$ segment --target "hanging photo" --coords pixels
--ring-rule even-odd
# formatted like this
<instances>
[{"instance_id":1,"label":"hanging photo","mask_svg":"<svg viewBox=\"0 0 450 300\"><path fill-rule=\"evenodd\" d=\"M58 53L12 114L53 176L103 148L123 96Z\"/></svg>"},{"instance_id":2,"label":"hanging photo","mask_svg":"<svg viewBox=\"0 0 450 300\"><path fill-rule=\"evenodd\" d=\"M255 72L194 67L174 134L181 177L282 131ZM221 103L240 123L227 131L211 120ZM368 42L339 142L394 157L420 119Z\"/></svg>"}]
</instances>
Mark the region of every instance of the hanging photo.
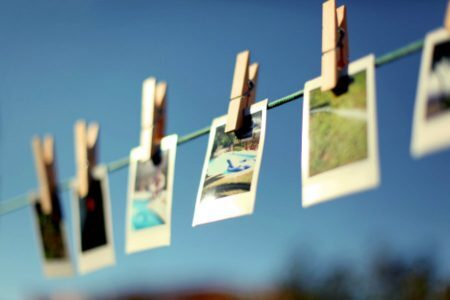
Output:
<instances>
[{"instance_id":1,"label":"hanging photo","mask_svg":"<svg viewBox=\"0 0 450 300\"><path fill-rule=\"evenodd\" d=\"M89 189L86 196L79 198L77 190L76 183L74 183L73 192L74 190L73 209L74 233L78 255L78 268L80 273L88 273L107 266L114 265L115 261L114 245L113 241L112 228L111 212L107 171L106 166L97 166L93 171L92 176L89 181Z\"/></svg>"},{"instance_id":2,"label":"hanging photo","mask_svg":"<svg viewBox=\"0 0 450 300\"><path fill-rule=\"evenodd\" d=\"M44 274L48 277L65 277L72 276L74 272L67 241L67 233L64 224L64 220L61 208L58 194L56 192L51 196L52 209L50 213L46 214L43 210L40 203L40 196L37 194L33 194L30 199L30 206L34 221L36 234L40 250L42 261Z\"/></svg>"},{"instance_id":3,"label":"hanging photo","mask_svg":"<svg viewBox=\"0 0 450 300\"><path fill-rule=\"evenodd\" d=\"M430 33L426 36L422 58L418 88L416 98L412 137L411 152L414 157L418 158L435 151L450 147L450 41L450 33L445 29L440 29Z\"/></svg>"},{"instance_id":4,"label":"hanging photo","mask_svg":"<svg viewBox=\"0 0 450 300\"><path fill-rule=\"evenodd\" d=\"M158 247L170 245L171 237L171 218L174 171L177 141L177 135L173 135L162 138L158 162L156 163L146 155L144 146L132 149L130 157L128 199L127 204L126 227L126 253L130 253Z\"/></svg>"},{"instance_id":5,"label":"hanging photo","mask_svg":"<svg viewBox=\"0 0 450 300\"><path fill-rule=\"evenodd\" d=\"M249 214L253 212L259 172L263 150L265 133L267 100L252 105L249 113L245 115L243 128L236 132L225 133L226 115L213 120L210 133L208 147L197 197L193 226Z\"/></svg>"},{"instance_id":6,"label":"hanging photo","mask_svg":"<svg viewBox=\"0 0 450 300\"><path fill-rule=\"evenodd\" d=\"M302 151L302 205L305 207L348 194L376 187L379 183L379 166L377 136L374 61L375 56L371 55L349 64L348 73L340 83L340 90L321 92L321 77L308 81L305 85L303 113Z\"/></svg>"}]
</instances>

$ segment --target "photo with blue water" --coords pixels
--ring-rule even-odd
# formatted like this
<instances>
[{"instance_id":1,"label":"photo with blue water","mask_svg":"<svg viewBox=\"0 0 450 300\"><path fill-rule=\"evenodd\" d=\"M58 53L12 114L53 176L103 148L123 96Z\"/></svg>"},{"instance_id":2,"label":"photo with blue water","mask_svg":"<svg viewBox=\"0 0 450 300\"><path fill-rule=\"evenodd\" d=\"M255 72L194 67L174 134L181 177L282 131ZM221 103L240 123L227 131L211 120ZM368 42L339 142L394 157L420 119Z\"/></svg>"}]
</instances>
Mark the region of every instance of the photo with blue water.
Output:
<instances>
[{"instance_id":1,"label":"photo with blue water","mask_svg":"<svg viewBox=\"0 0 450 300\"><path fill-rule=\"evenodd\" d=\"M202 201L208 199L216 199L250 191L260 140L262 113L263 112L259 111L255 113L244 116L244 124L240 130L236 132L225 133L225 125L218 126L215 133L213 147L210 155L202 192Z\"/></svg>"},{"instance_id":2,"label":"photo with blue water","mask_svg":"<svg viewBox=\"0 0 450 300\"><path fill-rule=\"evenodd\" d=\"M136 162L136 175L134 184L134 188L132 200L132 214L131 221L133 230L140 230L156 226L165 224L167 215L167 176L169 151L166 150L161 152L161 161L156 166L153 162L152 159Z\"/></svg>"}]
</instances>

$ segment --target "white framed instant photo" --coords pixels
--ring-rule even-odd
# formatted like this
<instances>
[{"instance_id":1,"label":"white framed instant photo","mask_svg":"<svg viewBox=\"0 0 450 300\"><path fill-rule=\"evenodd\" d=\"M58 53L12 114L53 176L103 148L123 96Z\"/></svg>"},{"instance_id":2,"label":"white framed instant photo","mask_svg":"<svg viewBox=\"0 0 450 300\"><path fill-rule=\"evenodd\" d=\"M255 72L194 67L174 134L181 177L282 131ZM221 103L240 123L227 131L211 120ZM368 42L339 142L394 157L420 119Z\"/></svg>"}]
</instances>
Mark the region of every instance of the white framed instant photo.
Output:
<instances>
[{"instance_id":1,"label":"white framed instant photo","mask_svg":"<svg viewBox=\"0 0 450 300\"><path fill-rule=\"evenodd\" d=\"M160 154L160 161L156 166L152 159L148 159L148 153L145 153L145 148L139 147L132 149L130 157L127 210L126 217L126 253L128 254L153 248L170 245L171 237L171 219L174 172L177 143L177 134L164 137L161 141Z\"/></svg>"},{"instance_id":2,"label":"white framed instant photo","mask_svg":"<svg viewBox=\"0 0 450 300\"><path fill-rule=\"evenodd\" d=\"M82 274L88 273L115 264L115 258L110 200L107 168L103 164L93 168L92 177L89 182L89 190L87 196L80 198L77 192L77 184L75 180L72 182L73 192L72 206L73 218L74 237L78 260L78 271Z\"/></svg>"},{"instance_id":3,"label":"white framed instant photo","mask_svg":"<svg viewBox=\"0 0 450 300\"><path fill-rule=\"evenodd\" d=\"M374 56L370 55L351 63L348 67L347 81L344 89L336 93L332 91L321 92L321 77L306 82L304 91L303 114L302 149L302 206L306 207L341 196L376 187L379 183L379 165L377 136Z\"/></svg>"},{"instance_id":4,"label":"white framed instant photo","mask_svg":"<svg viewBox=\"0 0 450 300\"><path fill-rule=\"evenodd\" d=\"M429 33L426 35L422 57L418 87L416 97L411 146L411 153L413 157L418 158L422 157L427 154L450 147L450 40L450 34L446 29L442 28Z\"/></svg>"},{"instance_id":5,"label":"white framed instant photo","mask_svg":"<svg viewBox=\"0 0 450 300\"><path fill-rule=\"evenodd\" d=\"M70 253L66 228L65 229L64 216L60 204L59 197L56 193L52 195L52 210L49 214L45 214L40 205L40 196L34 193L30 195L30 207L34 222L34 229L39 246L39 250L43 268L43 272L45 276L50 278L65 277L70 277L74 275L74 268Z\"/></svg>"},{"instance_id":6,"label":"white framed instant photo","mask_svg":"<svg viewBox=\"0 0 450 300\"><path fill-rule=\"evenodd\" d=\"M237 132L225 133L226 115L213 120L211 128L207 150L197 197L193 222L193 226L216 221L250 214L253 212L260 166L263 152L266 124L267 99L252 105L249 112L244 116L244 125L241 130Z\"/></svg>"}]
</instances>

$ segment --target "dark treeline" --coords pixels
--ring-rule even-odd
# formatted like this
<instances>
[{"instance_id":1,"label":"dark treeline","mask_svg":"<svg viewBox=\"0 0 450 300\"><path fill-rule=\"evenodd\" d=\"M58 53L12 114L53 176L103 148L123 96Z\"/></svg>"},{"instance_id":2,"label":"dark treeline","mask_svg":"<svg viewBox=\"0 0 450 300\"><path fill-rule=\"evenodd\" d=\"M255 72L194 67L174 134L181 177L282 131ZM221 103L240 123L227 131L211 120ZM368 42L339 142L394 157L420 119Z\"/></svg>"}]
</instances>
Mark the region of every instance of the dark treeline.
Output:
<instances>
[{"instance_id":1,"label":"dark treeline","mask_svg":"<svg viewBox=\"0 0 450 300\"><path fill-rule=\"evenodd\" d=\"M448 270L444 276L438 276L438 266L433 255L422 255L409 259L405 256L397 255L390 251L383 250L377 253L370 261L364 271L356 271L351 265L341 264L327 270L320 276L311 278L311 267L299 260L292 260L287 276L281 283L273 299L290 299L329 300L333 299L340 300L362 299L375 300L381 299L404 300L416 300L427 299L450 300L450 279Z\"/></svg>"},{"instance_id":2,"label":"dark treeline","mask_svg":"<svg viewBox=\"0 0 450 300\"><path fill-rule=\"evenodd\" d=\"M98 296L82 297L80 299L107 299L111 300L120 299L146 300L150 299L173 300L179 299L186 300L217 300L240 299L270 300L274 299L287 300L357 300L361 299L374 300L382 299L397 300L450 300L450 273L448 269L441 272L435 256L430 254L417 256L410 258L405 255L398 255L389 250L380 251L369 260L362 270L358 270L354 264L341 262L322 271L313 265L313 260L306 255L296 255L290 258L283 267L284 272L277 284L270 288L259 290L242 290L238 292L231 289L213 287L206 285L162 291L146 291L142 289L130 290L122 293ZM56 299L53 297L32 297L36 299ZM440 272L447 275L439 275Z\"/></svg>"}]
</instances>

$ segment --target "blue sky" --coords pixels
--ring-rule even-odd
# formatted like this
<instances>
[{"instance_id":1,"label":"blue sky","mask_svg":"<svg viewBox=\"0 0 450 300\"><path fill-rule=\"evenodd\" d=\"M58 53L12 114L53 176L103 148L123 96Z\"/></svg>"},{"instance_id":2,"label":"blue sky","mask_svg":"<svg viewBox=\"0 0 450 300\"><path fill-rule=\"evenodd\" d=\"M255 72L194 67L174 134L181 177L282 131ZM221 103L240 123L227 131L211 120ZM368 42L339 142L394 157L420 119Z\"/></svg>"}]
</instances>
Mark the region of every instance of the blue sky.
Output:
<instances>
[{"instance_id":1,"label":"blue sky","mask_svg":"<svg viewBox=\"0 0 450 300\"><path fill-rule=\"evenodd\" d=\"M0 1L0 57L1 149L0 161L1 179L0 200L35 189L37 183L30 143L32 135L50 133L55 135L59 179L71 177L75 172L73 136L73 123L80 118L99 121L101 126L99 156L101 163L125 157L139 142L141 83L147 76L154 76L169 83L167 133L185 134L210 124L213 118L226 113L236 53L245 49L251 49L252 60L260 63L257 99L276 99L303 88L303 82L319 76L321 49L321 1L115 1L17 1ZM124 220L128 171L124 169L110 175L111 194L117 265L86 276L60 280L48 280L43 277L29 208L0 217L0 292L11 300L35 292L79 291L86 293L121 290L144 284L149 288L170 287L210 281L234 287L261 287L279 280L290 257L311 251L320 269L341 261L350 261L354 266L363 264L381 244L386 243L407 257L432 248L443 274L450 274L450 200L449 179L450 151L443 151L419 160L413 160L409 153L412 118L420 59L420 55L416 54L376 70L379 145L381 168L381 185L378 189L356 194L307 209L301 209L300 147L301 133L301 99L268 112L267 132L254 215L191 228L196 195L208 139L204 137L178 147L173 204L172 246L129 256L124 255ZM446 1L347 1L351 60L373 53L378 56L421 38L429 31L442 25ZM71 239L70 194L64 193L63 204Z\"/></svg>"}]
</instances>

